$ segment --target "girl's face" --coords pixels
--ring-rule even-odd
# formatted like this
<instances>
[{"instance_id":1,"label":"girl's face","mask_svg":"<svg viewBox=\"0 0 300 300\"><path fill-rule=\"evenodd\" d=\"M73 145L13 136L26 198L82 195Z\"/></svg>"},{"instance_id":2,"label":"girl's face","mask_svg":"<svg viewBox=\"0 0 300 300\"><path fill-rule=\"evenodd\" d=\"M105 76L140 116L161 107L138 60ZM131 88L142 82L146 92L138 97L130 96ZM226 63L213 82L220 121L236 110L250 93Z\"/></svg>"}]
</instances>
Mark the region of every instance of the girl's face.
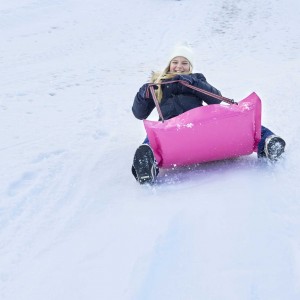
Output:
<instances>
[{"instance_id":1,"label":"girl's face","mask_svg":"<svg viewBox=\"0 0 300 300\"><path fill-rule=\"evenodd\" d=\"M176 56L178 57L173 58L170 63L170 72L173 73L186 73L190 71L190 67L191 67L190 63L186 58L181 56Z\"/></svg>"}]
</instances>

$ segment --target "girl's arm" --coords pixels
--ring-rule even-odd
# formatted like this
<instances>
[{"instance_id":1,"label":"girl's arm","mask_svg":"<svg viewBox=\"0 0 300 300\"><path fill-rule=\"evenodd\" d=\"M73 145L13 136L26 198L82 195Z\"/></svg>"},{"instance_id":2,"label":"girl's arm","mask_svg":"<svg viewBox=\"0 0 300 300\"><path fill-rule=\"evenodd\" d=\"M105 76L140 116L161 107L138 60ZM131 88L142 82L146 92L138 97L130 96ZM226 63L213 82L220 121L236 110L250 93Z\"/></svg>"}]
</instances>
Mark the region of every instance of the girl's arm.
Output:
<instances>
[{"instance_id":1,"label":"girl's arm","mask_svg":"<svg viewBox=\"0 0 300 300\"><path fill-rule=\"evenodd\" d=\"M155 106L155 104L152 98L151 93L149 93L149 98L146 98L146 92L148 85L149 84L144 84L140 89L138 93L136 94L132 108L133 113L136 118L142 120L147 118L153 110Z\"/></svg>"},{"instance_id":2,"label":"girl's arm","mask_svg":"<svg viewBox=\"0 0 300 300\"><path fill-rule=\"evenodd\" d=\"M175 80L183 80L194 86L217 95L221 95L221 92L217 89L208 83L204 75L200 73L194 73L196 74L182 75L178 75L173 78ZM188 93L193 94L200 98L205 102L210 105L211 104L219 104L222 102L221 101L212 97L213 96L206 95L200 92L193 90L190 88L182 85L182 93Z\"/></svg>"}]
</instances>

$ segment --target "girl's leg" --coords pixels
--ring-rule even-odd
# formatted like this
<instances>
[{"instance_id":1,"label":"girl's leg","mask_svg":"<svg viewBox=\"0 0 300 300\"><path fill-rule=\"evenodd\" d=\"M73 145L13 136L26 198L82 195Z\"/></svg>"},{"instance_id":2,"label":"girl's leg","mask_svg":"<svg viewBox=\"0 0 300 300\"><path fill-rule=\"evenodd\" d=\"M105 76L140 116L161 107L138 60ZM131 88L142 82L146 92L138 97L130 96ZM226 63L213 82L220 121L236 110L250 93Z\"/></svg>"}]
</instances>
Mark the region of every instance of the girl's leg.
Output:
<instances>
[{"instance_id":1,"label":"girl's leg","mask_svg":"<svg viewBox=\"0 0 300 300\"><path fill-rule=\"evenodd\" d=\"M142 144L148 144L149 146L149 140L147 135L146 137Z\"/></svg>"},{"instance_id":2,"label":"girl's leg","mask_svg":"<svg viewBox=\"0 0 300 300\"><path fill-rule=\"evenodd\" d=\"M261 130L261 139L258 145L258 149L257 153L258 157L266 157L272 161L276 161L282 154L284 151L286 143L285 142L282 138L276 135L270 130L262 125Z\"/></svg>"},{"instance_id":3,"label":"girl's leg","mask_svg":"<svg viewBox=\"0 0 300 300\"><path fill-rule=\"evenodd\" d=\"M263 126L261 126L261 139L258 145L258 149L257 153L258 157L265 157L266 155L264 151L265 144L266 138L274 134L272 131L267 128Z\"/></svg>"}]
</instances>

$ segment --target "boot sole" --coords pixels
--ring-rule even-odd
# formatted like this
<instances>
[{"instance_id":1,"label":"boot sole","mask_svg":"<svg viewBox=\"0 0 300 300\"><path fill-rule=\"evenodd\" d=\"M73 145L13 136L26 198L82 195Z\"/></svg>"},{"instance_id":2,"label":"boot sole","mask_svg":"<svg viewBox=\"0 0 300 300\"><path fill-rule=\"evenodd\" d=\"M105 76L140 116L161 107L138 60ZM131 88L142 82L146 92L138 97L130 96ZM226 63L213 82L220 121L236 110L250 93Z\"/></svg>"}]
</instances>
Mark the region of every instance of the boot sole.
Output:
<instances>
[{"instance_id":1,"label":"boot sole","mask_svg":"<svg viewBox=\"0 0 300 300\"><path fill-rule=\"evenodd\" d=\"M137 177L137 179L140 184L149 183L153 183L155 178L154 171L155 173L155 169L154 165L155 161L154 155L151 149L148 145L144 144L146 145L141 145L136 151L134 157L133 166L135 169Z\"/></svg>"},{"instance_id":2,"label":"boot sole","mask_svg":"<svg viewBox=\"0 0 300 300\"><path fill-rule=\"evenodd\" d=\"M275 161L279 159L280 157L284 152L286 143L285 142L282 138L278 137L275 137L271 139L267 146L266 152L266 156L272 161Z\"/></svg>"}]
</instances>

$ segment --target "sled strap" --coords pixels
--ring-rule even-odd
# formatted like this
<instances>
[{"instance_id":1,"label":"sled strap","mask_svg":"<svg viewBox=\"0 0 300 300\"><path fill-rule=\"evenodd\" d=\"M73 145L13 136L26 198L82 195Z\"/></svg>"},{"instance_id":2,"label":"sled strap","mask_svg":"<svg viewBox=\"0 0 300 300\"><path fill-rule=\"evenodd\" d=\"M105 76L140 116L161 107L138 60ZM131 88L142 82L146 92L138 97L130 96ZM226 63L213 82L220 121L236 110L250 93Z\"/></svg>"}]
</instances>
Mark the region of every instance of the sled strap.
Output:
<instances>
[{"instance_id":1,"label":"sled strap","mask_svg":"<svg viewBox=\"0 0 300 300\"><path fill-rule=\"evenodd\" d=\"M235 105L239 104L232 99L231 99L218 95L215 94L189 84L186 81L182 80L173 80L169 81L165 81L160 83L150 83L146 91L146 97L149 98L149 89L151 94L158 112L160 118L163 123L164 119L156 96L155 93L154 87L158 85L162 85L167 84L178 82L185 86L197 91L200 93L210 96L216 99L226 103L229 104L237 104Z\"/></svg>"},{"instance_id":2,"label":"sled strap","mask_svg":"<svg viewBox=\"0 0 300 300\"><path fill-rule=\"evenodd\" d=\"M155 94L154 88L154 84L149 84L149 86L148 87L150 91L154 101L156 107L160 118L162 121L163 122L164 122L164 118L161 111L159 104L159 103ZM148 88L147 90L148 93ZM147 96L148 98L148 95Z\"/></svg>"},{"instance_id":3,"label":"sled strap","mask_svg":"<svg viewBox=\"0 0 300 300\"><path fill-rule=\"evenodd\" d=\"M232 99L231 99L218 95L215 94L189 84L186 81L182 80L177 81L179 82L183 85L197 91L201 93L212 97L228 104L239 104Z\"/></svg>"}]
</instances>

